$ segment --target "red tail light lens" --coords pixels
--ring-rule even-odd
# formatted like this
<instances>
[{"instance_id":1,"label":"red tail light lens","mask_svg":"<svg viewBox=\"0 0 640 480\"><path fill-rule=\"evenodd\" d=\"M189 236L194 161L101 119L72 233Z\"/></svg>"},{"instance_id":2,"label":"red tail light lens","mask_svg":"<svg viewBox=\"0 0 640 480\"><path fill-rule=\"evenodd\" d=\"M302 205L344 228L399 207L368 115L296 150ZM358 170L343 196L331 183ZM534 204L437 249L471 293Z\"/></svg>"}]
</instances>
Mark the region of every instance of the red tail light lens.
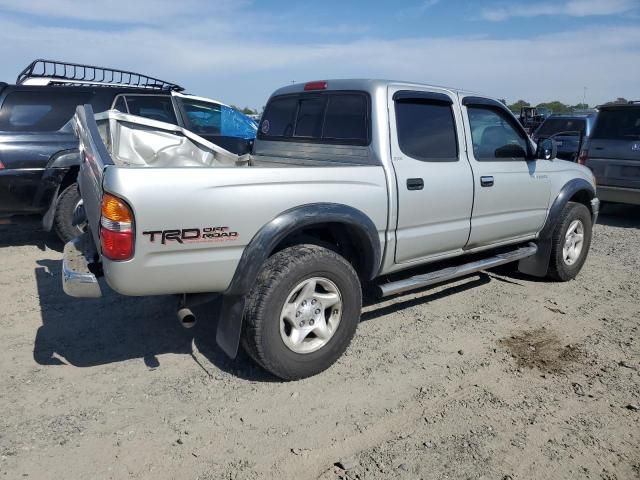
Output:
<instances>
[{"instance_id":1,"label":"red tail light lens","mask_svg":"<svg viewBox=\"0 0 640 480\"><path fill-rule=\"evenodd\" d=\"M133 232L119 232L113 231L101 226L100 231L101 245L103 255L112 260L126 260L132 257L133 251Z\"/></svg>"},{"instance_id":2,"label":"red tail light lens","mask_svg":"<svg viewBox=\"0 0 640 480\"><path fill-rule=\"evenodd\" d=\"M110 194L104 194L102 201L101 209L102 211L100 233L102 252L105 257L112 260L126 260L132 257L134 248L134 239L133 214L130 208L124 200Z\"/></svg>"}]
</instances>

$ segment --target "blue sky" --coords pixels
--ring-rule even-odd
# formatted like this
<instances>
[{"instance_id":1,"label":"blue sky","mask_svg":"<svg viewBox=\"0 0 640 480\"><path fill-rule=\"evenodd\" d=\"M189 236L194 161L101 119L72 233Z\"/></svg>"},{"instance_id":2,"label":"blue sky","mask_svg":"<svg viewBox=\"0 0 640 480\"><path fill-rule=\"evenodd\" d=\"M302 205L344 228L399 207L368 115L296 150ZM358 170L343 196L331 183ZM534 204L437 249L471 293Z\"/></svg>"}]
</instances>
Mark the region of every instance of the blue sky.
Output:
<instances>
[{"instance_id":1,"label":"blue sky","mask_svg":"<svg viewBox=\"0 0 640 480\"><path fill-rule=\"evenodd\" d=\"M183 0L0 0L0 80L13 82L19 71L34 58L50 58L130 69L183 84L189 92L242 106L261 107L273 90L285 84L316 79L366 77L402 79L465 88L513 101L523 98L533 102L556 99L571 104L581 102L585 86L588 104L596 104L621 96L640 100L640 0L449 0L343 1L329 0L319 1Z\"/></svg>"}]
</instances>

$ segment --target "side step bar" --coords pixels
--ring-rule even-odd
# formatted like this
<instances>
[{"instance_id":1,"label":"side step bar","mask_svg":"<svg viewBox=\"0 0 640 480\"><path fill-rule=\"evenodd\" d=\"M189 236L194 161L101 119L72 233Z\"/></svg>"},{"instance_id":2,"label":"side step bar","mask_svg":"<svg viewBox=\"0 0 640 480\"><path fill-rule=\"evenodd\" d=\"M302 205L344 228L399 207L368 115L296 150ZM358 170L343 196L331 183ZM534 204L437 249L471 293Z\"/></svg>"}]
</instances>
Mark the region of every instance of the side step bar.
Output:
<instances>
[{"instance_id":1,"label":"side step bar","mask_svg":"<svg viewBox=\"0 0 640 480\"><path fill-rule=\"evenodd\" d=\"M384 284L378 286L381 297L386 297L397 294L443 282L456 278L465 276L476 272L523 259L533 255L537 252L537 247L533 242L528 245L514 250L494 255L490 257L453 267L449 267L439 270Z\"/></svg>"}]
</instances>

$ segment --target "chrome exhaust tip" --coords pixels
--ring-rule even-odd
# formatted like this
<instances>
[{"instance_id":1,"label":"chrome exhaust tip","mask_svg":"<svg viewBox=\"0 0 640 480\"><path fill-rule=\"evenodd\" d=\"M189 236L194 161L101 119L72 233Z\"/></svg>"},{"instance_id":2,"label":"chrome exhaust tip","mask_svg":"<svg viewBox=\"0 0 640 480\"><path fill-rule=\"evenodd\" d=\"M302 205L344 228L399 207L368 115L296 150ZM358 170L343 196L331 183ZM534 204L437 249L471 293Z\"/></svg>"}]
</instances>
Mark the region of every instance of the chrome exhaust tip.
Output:
<instances>
[{"instance_id":1,"label":"chrome exhaust tip","mask_svg":"<svg viewBox=\"0 0 640 480\"><path fill-rule=\"evenodd\" d=\"M196 325L197 319L195 315L190 308L184 307L180 307L176 312L178 319L181 325L185 328L191 328Z\"/></svg>"}]
</instances>

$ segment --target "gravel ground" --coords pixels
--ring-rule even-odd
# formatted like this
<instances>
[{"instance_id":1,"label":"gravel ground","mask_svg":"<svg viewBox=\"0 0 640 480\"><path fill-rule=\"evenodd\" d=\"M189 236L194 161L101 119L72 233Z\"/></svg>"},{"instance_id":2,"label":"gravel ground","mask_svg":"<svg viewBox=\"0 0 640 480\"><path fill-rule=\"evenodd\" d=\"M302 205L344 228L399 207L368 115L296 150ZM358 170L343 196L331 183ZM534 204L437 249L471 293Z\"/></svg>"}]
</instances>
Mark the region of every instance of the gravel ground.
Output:
<instances>
[{"instance_id":1,"label":"gravel ground","mask_svg":"<svg viewBox=\"0 0 640 480\"><path fill-rule=\"evenodd\" d=\"M301 382L281 383L255 366L244 356L230 362L215 345L215 306L199 308L201 322L192 330L183 330L174 317L172 298L126 298L110 292L102 299L74 300L63 295L60 282L61 245L31 226L0 226L0 478L71 479L173 478L192 479L322 478L327 479L437 478L506 479L553 478L640 479L640 274L640 207L609 206L595 229L592 251L583 271L575 281L559 284L527 278L504 268L366 307L357 335L344 357L329 371Z\"/></svg>"}]
</instances>

